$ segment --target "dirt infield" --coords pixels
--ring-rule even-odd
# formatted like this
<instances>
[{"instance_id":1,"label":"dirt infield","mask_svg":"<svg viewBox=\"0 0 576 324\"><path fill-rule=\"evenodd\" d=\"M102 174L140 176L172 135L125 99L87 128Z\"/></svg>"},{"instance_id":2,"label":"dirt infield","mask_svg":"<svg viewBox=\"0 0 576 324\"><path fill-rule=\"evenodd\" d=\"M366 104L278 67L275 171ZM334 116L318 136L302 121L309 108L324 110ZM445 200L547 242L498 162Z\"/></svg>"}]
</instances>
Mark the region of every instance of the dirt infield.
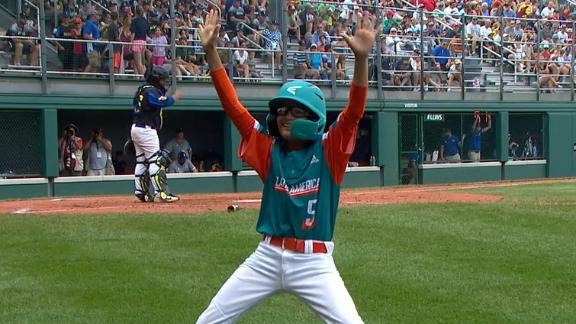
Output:
<instances>
[{"instance_id":1,"label":"dirt infield","mask_svg":"<svg viewBox=\"0 0 576 324\"><path fill-rule=\"evenodd\" d=\"M205 194L181 195L182 200L174 204L151 203L142 203L136 202L133 196L98 196L4 201L0 201L0 213L29 214L94 214L117 213L192 213L208 211L226 211L228 206L237 204L241 208L259 208L261 193L235 193L233 194ZM549 179L545 180L477 183L471 184L454 184L438 186L411 186L388 188L349 190L341 192L340 206L391 204L409 203L452 202L462 202L485 203L499 200L502 196L459 192L453 190L471 189L560 182L576 182L576 179Z\"/></svg>"}]
</instances>

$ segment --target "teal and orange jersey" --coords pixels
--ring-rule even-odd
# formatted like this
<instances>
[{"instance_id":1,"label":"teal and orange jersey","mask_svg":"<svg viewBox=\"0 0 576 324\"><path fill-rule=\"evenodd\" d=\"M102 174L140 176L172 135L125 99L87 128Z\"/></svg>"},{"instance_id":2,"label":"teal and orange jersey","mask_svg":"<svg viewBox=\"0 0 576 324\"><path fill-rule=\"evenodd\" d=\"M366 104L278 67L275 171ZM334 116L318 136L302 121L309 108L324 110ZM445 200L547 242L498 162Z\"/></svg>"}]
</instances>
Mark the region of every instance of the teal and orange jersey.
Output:
<instances>
[{"instance_id":1,"label":"teal and orange jersey","mask_svg":"<svg viewBox=\"0 0 576 324\"><path fill-rule=\"evenodd\" d=\"M357 126L363 115L366 101L367 88L352 84L347 106L327 132L320 136L305 149L296 151L287 151L283 149L282 140L269 135L264 127L258 123L239 101L235 91L223 67L210 73L219 97L226 114L230 117L242 136L238 152L241 158L255 169L264 184L260 213L257 225L257 231L265 235L324 241L331 241L333 236L340 194L340 188L349 159L354 149Z\"/></svg>"}]
</instances>

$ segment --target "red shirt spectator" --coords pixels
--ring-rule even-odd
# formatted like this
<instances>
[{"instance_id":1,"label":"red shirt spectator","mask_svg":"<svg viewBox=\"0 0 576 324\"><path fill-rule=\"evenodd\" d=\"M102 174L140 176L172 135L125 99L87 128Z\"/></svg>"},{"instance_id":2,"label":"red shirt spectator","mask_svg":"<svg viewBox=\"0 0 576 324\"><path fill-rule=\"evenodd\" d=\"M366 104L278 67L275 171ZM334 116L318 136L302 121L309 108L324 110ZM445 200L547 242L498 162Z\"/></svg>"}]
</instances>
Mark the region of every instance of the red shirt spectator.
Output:
<instances>
[{"instance_id":1,"label":"red shirt spectator","mask_svg":"<svg viewBox=\"0 0 576 324\"><path fill-rule=\"evenodd\" d=\"M425 11L434 11L436 7L436 2L433 0L411 0L411 3L415 6L416 6L417 8L418 4L423 4L425 9Z\"/></svg>"},{"instance_id":2,"label":"red shirt spectator","mask_svg":"<svg viewBox=\"0 0 576 324\"><path fill-rule=\"evenodd\" d=\"M541 53L540 54L540 59L543 61L549 61L551 56L551 54L548 47L544 47ZM545 45L543 46L547 46L549 45Z\"/></svg>"},{"instance_id":3,"label":"red shirt spectator","mask_svg":"<svg viewBox=\"0 0 576 324\"><path fill-rule=\"evenodd\" d=\"M82 23L81 19L77 17L77 18L74 19L74 26L75 27L70 30L71 38L76 39L80 39L81 37L81 33ZM73 45L73 54L80 55L84 54L83 53L83 49L82 42L74 42Z\"/></svg>"}]
</instances>

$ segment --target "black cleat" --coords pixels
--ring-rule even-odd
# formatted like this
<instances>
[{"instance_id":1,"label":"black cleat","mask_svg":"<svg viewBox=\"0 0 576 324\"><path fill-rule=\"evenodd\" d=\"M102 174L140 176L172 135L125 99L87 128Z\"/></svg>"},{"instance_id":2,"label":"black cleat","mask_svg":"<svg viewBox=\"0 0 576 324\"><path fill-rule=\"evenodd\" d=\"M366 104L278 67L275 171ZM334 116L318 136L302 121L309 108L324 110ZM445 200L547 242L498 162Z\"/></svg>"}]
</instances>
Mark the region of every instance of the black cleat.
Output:
<instances>
[{"instance_id":1,"label":"black cleat","mask_svg":"<svg viewBox=\"0 0 576 324\"><path fill-rule=\"evenodd\" d=\"M144 203L148 202L152 202L154 201L154 197L141 193L137 193L139 194L135 194L135 196L139 201Z\"/></svg>"}]
</instances>

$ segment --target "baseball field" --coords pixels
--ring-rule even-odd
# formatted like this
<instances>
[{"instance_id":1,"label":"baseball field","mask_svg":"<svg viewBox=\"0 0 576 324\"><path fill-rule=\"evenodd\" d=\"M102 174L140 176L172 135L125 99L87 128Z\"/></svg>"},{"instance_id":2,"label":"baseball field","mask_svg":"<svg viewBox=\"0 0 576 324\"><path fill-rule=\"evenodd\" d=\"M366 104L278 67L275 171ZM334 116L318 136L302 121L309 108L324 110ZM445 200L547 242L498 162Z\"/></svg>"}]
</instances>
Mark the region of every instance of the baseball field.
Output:
<instances>
[{"instance_id":1,"label":"baseball field","mask_svg":"<svg viewBox=\"0 0 576 324\"><path fill-rule=\"evenodd\" d=\"M528 184L510 183L506 184L436 187L350 191L345 193L336 228L334 259L365 323L574 323L576 319L576 181L549 182ZM0 323L190 323L194 321L230 274L255 248L259 240L255 230L258 205L253 203L233 214L220 207L207 211L185 207L195 199L190 195L176 205L162 205L160 209L136 210L97 210L75 203L48 213L33 207L46 201L25 201L0 203L0 285ZM316 315L294 296L280 294L262 303L239 322L244 323L320 323ZM387 194L391 200L367 205L361 199ZM205 206L225 206L226 200ZM468 198L461 201L455 200L455 196ZM414 199L394 200L402 196Z\"/></svg>"}]
</instances>

